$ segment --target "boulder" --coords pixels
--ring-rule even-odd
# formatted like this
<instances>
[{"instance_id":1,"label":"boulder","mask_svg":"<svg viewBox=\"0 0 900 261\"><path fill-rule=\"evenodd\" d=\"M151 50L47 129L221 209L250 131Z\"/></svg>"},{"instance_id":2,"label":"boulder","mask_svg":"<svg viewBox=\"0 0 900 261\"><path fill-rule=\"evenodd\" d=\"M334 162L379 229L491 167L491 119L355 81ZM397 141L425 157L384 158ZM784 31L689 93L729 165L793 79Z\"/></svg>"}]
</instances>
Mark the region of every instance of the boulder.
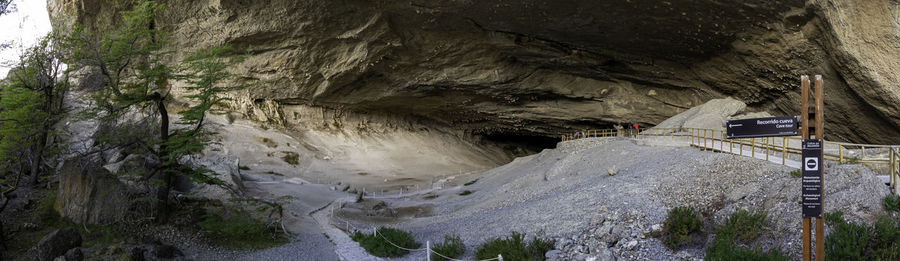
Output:
<instances>
[{"instance_id":1,"label":"boulder","mask_svg":"<svg viewBox=\"0 0 900 261\"><path fill-rule=\"evenodd\" d=\"M729 97L724 99L713 99L705 103L673 116L658 124L655 128L692 128L715 129L719 130L724 129L723 125L723 121L734 115L744 111L747 105L742 102Z\"/></svg>"},{"instance_id":2,"label":"boulder","mask_svg":"<svg viewBox=\"0 0 900 261\"><path fill-rule=\"evenodd\" d=\"M615 165L612 166L607 169L607 171L609 176L615 176L618 172L618 170Z\"/></svg>"},{"instance_id":3,"label":"boulder","mask_svg":"<svg viewBox=\"0 0 900 261\"><path fill-rule=\"evenodd\" d=\"M67 228L65 229L57 230L51 233L40 240L33 250L38 261L45 261L54 260L54 258L65 255L68 250L81 246L82 239L78 231L73 228Z\"/></svg>"},{"instance_id":4,"label":"boulder","mask_svg":"<svg viewBox=\"0 0 900 261\"><path fill-rule=\"evenodd\" d=\"M66 261L80 261L84 260L84 254L81 248L72 248L66 252L64 256Z\"/></svg>"},{"instance_id":5,"label":"boulder","mask_svg":"<svg viewBox=\"0 0 900 261\"><path fill-rule=\"evenodd\" d=\"M219 185L203 184L193 184L189 191L192 195L203 198L214 199L228 199L233 197L235 193L241 194L244 188L240 170L239 171L240 160L235 156L214 152L210 147L204 151L203 156L196 156L186 157L181 160L181 164L204 168L212 171L209 175L222 181L224 186L231 188L227 189Z\"/></svg>"},{"instance_id":6,"label":"boulder","mask_svg":"<svg viewBox=\"0 0 900 261\"><path fill-rule=\"evenodd\" d=\"M122 219L130 204L130 194L126 186L95 161L79 159L71 159L64 162L59 171L60 179L58 196L54 207L61 215L77 223L88 224L108 224Z\"/></svg>"}]
</instances>

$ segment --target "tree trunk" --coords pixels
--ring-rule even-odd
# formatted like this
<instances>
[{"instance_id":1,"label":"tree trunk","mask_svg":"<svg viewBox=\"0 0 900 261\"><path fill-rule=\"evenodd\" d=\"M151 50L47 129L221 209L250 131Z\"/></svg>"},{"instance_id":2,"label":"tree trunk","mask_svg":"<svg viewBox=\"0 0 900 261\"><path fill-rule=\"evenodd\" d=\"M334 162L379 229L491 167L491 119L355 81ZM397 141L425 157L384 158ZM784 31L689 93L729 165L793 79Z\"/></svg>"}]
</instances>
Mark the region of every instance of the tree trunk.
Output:
<instances>
[{"instance_id":1,"label":"tree trunk","mask_svg":"<svg viewBox=\"0 0 900 261\"><path fill-rule=\"evenodd\" d=\"M29 185L36 187L38 183L38 179L41 173L40 168L44 160L43 156L44 150L47 145L48 138L52 122L49 119L54 114L53 107L53 90L57 87L54 85L49 85L52 87L45 87L43 95L43 103L41 106L43 112L47 113L48 119L45 118L39 131L38 139L35 145L33 160L31 164L31 176L28 182Z\"/></svg>"},{"instance_id":2,"label":"tree trunk","mask_svg":"<svg viewBox=\"0 0 900 261\"><path fill-rule=\"evenodd\" d=\"M167 142L169 138L169 120L167 110L164 103L164 100L161 95L156 97L156 105L161 117L160 126L160 139L161 141L158 152L158 157L161 161L161 170L159 174L156 190L158 217L157 222L162 223L167 221L169 212L168 205L168 198L172 182L172 172L174 165L169 162L168 153Z\"/></svg>"},{"instance_id":3,"label":"tree trunk","mask_svg":"<svg viewBox=\"0 0 900 261\"><path fill-rule=\"evenodd\" d=\"M48 132L47 128L43 128L40 135L38 135L38 139L34 153L35 153L33 161L31 163L31 176L28 183L30 186L35 187L38 185L38 180L40 173L40 167L43 161L43 156L44 148L46 145L48 137Z\"/></svg>"}]
</instances>

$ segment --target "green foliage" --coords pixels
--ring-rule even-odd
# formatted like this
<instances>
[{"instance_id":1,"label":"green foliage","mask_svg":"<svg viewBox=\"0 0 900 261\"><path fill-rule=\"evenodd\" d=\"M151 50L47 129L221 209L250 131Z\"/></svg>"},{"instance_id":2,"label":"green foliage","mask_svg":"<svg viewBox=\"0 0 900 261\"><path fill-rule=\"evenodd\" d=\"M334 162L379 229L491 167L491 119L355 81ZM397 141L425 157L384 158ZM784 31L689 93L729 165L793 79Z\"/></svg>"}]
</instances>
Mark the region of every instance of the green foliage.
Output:
<instances>
[{"instance_id":1,"label":"green foliage","mask_svg":"<svg viewBox=\"0 0 900 261\"><path fill-rule=\"evenodd\" d=\"M473 192L469 190L465 190L463 191L457 195L464 196L469 195L473 193Z\"/></svg>"},{"instance_id":2,"label":"green foliage","mask_svg":"<svg viewBox=\"0 0 900 261\"><path fill-rule=\"evenodd\" d=\"M860 164L860 158L856 157L848 157L847 160L847 164Z\"/></svg>"},{"instance_id":3,"label":"green foliage","mask_svg":"<svg viewBox=\"0 0 900 261\"><path fill-rule=\"evenodd\" d=\"M370 254L380 257L395 257L402 256L410 252L396 247L390 243L392 243L404 248L411 249L419 248L421 244L415 241L412 235L408 232L396 229L384 227L377 228L377 235L371 234L364 234L358 231L351 235L351 239L357 242Z\"/></svg>"},{"instance_id":4,"label":"green foliage","mask_svg":"<svg viewBox=\"0 0 900 261\"><path fill-rule=\"evenodd\" d=\"M827 259L836 260L897 260L900 255L900 220L886 216L880 216L872 228L863 224L857 224L844 220L841 212L825 213L825 220L828 225L832 227L832 232L825 237L825 251Z\"/></svg>"},{"instance_id":5,"label":"green foliage","mask_svg":"<svg viewBox=\"0 0 900 261\"><path fill-rule=\"evenodd\" d=\"M192 101L194 105L180 112L181 118L177 124L190 127L174 132L165 143L168 150L164 158L169 165L176 165L179 159L187 155L200 153L205 148L212 143L212 139L217 133L207 130L204 126L207 112L231 99L222 96L225 92L243 88L243 85L224 83L233 80L236 76L226 71L227 66L243 61L243 56L234 56L226 57L233 49L229 46L217 46L199 50L184 60L179 71L174 77L187 83L184 89L188 93L185 97ZM215 184L221 184L220 180L210 175L211 171L204 169L194 169L181 174L196 182Z\"/></svg>"},{"instance_id":6,"label":"green foliage","mask_svg":"<svg viewBox=\"0 0 900 261\"><path fill-rule=\"evenodd\" d=\"M21 148L29 147L34 144L36 136L41 129L41 120L47 117L47 113L40 109L42 99L40 93L31 90L25 87L22 83L12 79L11 82L6 84L0 84L2 100L0 98L0 134L0 162L18 161L25 151Z\"/></svg>"},{"instance_id":7,"label":"green foliage","mask_svg":"<svg viewBox=\"0 0 900 261\"><path fill-rule=\"evenodd\" d=\"M36 180L45 156L56 150L52 146L48 146L47 141L51 131L51 126L61 118L61 102L59 98L68 88L68 74L64 73L62 61L63 52L60 48L59 31L54 30L22 54L17 65L11 69L6 79L0 80L0 97L0 138L0 166L4 170L18 172L25 172L25 163L30 161L32 183Z\"/></svg>"},{"instance_id":8,"label":"green foliage","mask_svg":"<svg viewBox=\"0 0 900 261\"><path fill-rule=\"evenodd\" d=\"M727 217L724 223L716 231L716 237L712 244L707 247L705 259L708 260L789 260L789 257L782 253L780 249L776 248L771 249L767 252L763 252L759 247L749 248L735 245L735 240L748 243L756 238L760 233L761 229L765 222L766 214L763 212L752 213L744 209L733 212L731 216Z\"/></svg>"},{"instance_id":9,"label":"green foliage","mask_svg":"<svg viewBox=\"0 0 900 261\"><path fill-rule=\"evenodd\" d=\"M255 139L261 143L262 143L268 147L271 148L276 148L278 147L278 143L269 138L262 137L258 137Z\"/></svg>"},{"instance_id":10,"label":"green foliage","mask_svg":"<svg viewBox=\"0 0 900 261\"><path fill-rule=\"evenodd\" d=\"M530 242L527 247L528 252L530 253L532 257L537 257L536 259L540 260L544 259L546 252L547 252L553 249L553 242L549 239L544 238L536 236L534 236Z\"/></svg>"},{"instance_id":11,"label":"green foliage","mask_svg":"<svg viewBox=\"0 0 900 261\"><path fill-rule=\"evenodd\" d=\"M443 242L435 244L431 250L440 254L431 253L431 260L435 260L440 261L449 260L439 255L441 255L454 259L459 257L465 253L465 246L461 239L458 235L452 235L454 236L446 235Z\"/></svg>"},{"instance_id":12,"label":"green foliage","mask_svg":"<svg viewBox=\"0 0 900 261\"><path fill-rule=\"evenodd\" d=\"M247 166L240 165L239 168L239 170L245 170L243 171L249 170L251 169Z\"/></svg>"},{"instance_id":13,"label":"green foliage","mask_svg":"<svg viewBox=\"0 0 900 261\"><path fill-rule=\"evenodd\" d=\"M895 212L900 211L900 195L893 194L889 194L883 198L882 203L883 206L885 210L891 212Z\"/></svg>"},{"instance_id":14,"label":"green foliage","mask_svg":"<svg viewBox=\"0 0 900 261\"><path fill-rule=\"evenodd\" d=\"M841 223L845 222L844 218L843 217L843 212L839 211L832 211L834 212L829 212L824 214L824 219L826 224L833 227L836 226Z\"/></svg>"},{"instance_id":15,"label":"green foliage","mask_svg":"<svg viewBox=\"0 0 900 261\"><path fill-rule=\"evenodd\" d=\"M797 178L801 177L802 173L800 169L796 169L798 170L793 170L790 172L790 176L793 177Z\"/></svg>"},{"instance_id":16,"label":"green foliage","mask_svg":"<svg viewBox=\"0 0 900 261\"><path fill-rule=\"evenodd\" d=\"M670 210L664 223L663 232L665 238L663 242L665 245L671 249L675 249L692 242L692 234L699 231L701 227L701 223L698 212L693 208L689 206L679 206Z\"/></svg>"},{"instance_id":17,"label":"green foliage","mask_svg":"<svg viewBox=\"0 0 900 261\"><path fill-rule=\"evenodd\" d=\"M289 151L283 151L284 155L285 154L282 158L286 163L293 165L298 165L299 163L299 154L295 152Z\"/></svg>"},{"instance_id":18,"label":"green foliage","mask_svg":"<svg viewBox=\"0 0 900 261\"><path fill-rule=\"evenodd\" d=\"M470 181L464 184L464 186L469 186L474 184L479 180L477 179Z\"/></svg>"},{"instance_id":19,"label":"green foliage","mask_svg":"<svg viewBox=\"0 0 900 261\"><path fill-rule=\"evenodd\" d=\"M86 28L80 25L76 25L68 40L68 44L73 48L70 64L74 70L86 66L94 67L100 70L105 79L102 87L92 93L94 104L93 111L95 117L99 116L107 120L119 119L132 108L142 108L154 106L156 101L163 99L162 94L165 93L166 81L172 77L172 70L161 61L168 54L161 49L169 40L165 33L155 28L154 15L165 7L152 1L144 1L136 5L133 10L121 12L120 19L112 23L102 23L100 28Z\"/></svg>"},{"instance_id":20,"label":"green foliage","mask_svg":"<svg viewBox=\"0 0 900 261\"><path fill-rule=\"evenodd\" d=\"M900 244L900 221L886 216L883 216L878 219L874 225L874 236L869 246L872 248L874 257L877 259L886 260L898 260L890 257L895 257L900 256L900 252L897 252L898 248L897 244Z\"/></svg>"},{"instance_id":21,"label":"green foliage","mask_svg":"<svg viewBox=\"0 0 900 261\"><path fill-rule=\"evenodd\" d=\"M38 219L43 225L48 226L56 226L63 222L62 218L59 213L55 209L55 204L57 197L57 193L53 192L48 192L41 200L37 210L37 215Z\"/></svg>"},{"instance_id":22,"label":"green foliage","mask_svg":"<svg viewBox=\"0 0 900 261\"><path fill-rule=\"evenodd\" d=\"M874 234L872 228L866 226L844 221L836 224L833 228L832 232L825 237L825 253L828 258L834 260L868 260L867 256L867 251L868 245Z\"/></svg>"},{"instance_id":23,"label":"green foliage","mask_svg":"<svg viewBox=\"0 0 900 261\"><path fill-rule=\"evenodd\" d=\"M512 232L510 237L502 238L491 238L482 244L477 248L475 253L476 259L488 259L495 258L499 255L503 256L504 260L545 260L544 254L552 248L552 242L536 237L527 245L522 234L516 232Z\"/></svg>"},{"instance_id":24,"label":"green foliage","mask_svg":"<svg viewBox=\"0 0 900 261\"><path fill-rule=\"evenodd\" d=\"M116 225L92 226L84 225L80 230L81 233L84 239L83 246L88 247L96 246L103 247L118 244L123 244L128 240L127 235L123 233L124 229Z\"/></svg>"},{"instance_id":25,"label":"green foliage","mask_svg":"<svg viewBox=\"0 0 900 261\"><path fill-rule=\"evenodd\" d=\"M277 246L288 242L288 240L278 226L272 221L265 221L252 213L241 206L230 206L232 207L216 208L210 209L202 216L202 220L197 223L207 237L215 243L226 247L238 249L262 249Z\"/></svg>"},{"instance_id":26,"label":"green foliage","mask_svg":"<svg viewBox=\"0 0 900 261\"><path fill-rule=\"evenodd\" d=\"M744 243L748 243L756 239L759 235L765 222L766 213L760 212L751 213L745 209L741 209L736 211L730 216L726 218L725 222L717 231L717 237L726 234Z\"/></svg>"}]
</instances>

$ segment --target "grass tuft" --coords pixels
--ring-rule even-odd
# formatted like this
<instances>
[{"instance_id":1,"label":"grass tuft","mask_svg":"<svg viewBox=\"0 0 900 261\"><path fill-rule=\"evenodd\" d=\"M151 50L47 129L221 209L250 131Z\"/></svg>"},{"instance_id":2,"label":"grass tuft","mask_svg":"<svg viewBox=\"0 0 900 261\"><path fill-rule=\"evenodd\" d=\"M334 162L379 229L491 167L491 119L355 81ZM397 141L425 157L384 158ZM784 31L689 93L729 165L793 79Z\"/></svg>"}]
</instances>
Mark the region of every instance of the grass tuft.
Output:
<instances>
[{"instance_id":1,"label":"grass tuft","mask_svg":"<svg viewBox=\"0 0 900 261\"><path fill-rule=\"evenodd\" d=\"M770 249L768 252L764 252L758 247L749 248L735 245L736 240L744 243L748 243L756 238L760 233L761 228L765 222L766 214L763 212L752 213L746 210L739 210L732 213L716 231L716 237L712 244L706 250L705 260L789 260L789 258L777 248Z\"/></svg>"},{"instance_id":2,"label":"grass tuft","mask_svg":"<svg viewBox=\"0 0 900 261\"><path fill-rule=\"evenodd\" d=\"M468 190L464 190L466 191L463 191L457 195L464 196L469 195L473 193L473 191Z\"/></svg>"},{"instance_id":3,"label":"grass tuft","mask_svg":"<svg viewBox=\"0 0 900 261\"><path fill-rule=\"evenodd\" d=\"M743 208L734 212L731 216L727 217L723 226L718 229L716 235L720 236L723 234L728 234L743 243L748 243L754 240L758 237L765 222L766 213L760 212L751 213Z\"/></svg>"},{"instance_id":4,"label":"grass tuft","mask_svg":"<svg viewBox=\"0 0 900 261\"><path fill-rule=\"evenodd\" d=\"M663 231L664 239L663 243L669 248L674 250L692 242L692 234L699 231L701 227L701 222L697 211L693 208L689 206L679 206L670 210L664 224Z\"/></svg>"},{"instance_id":5,"label":"grass tuft","mask_svg":"<svg viewBox=\"0 0 900 261\"><path fill-rule=\"evenodd\" d=\"M415 241L412 235L408 232L396 229L384 227L380 227L377 231L378 235L370 234L364 234L358 231L351 235L351 239L357 242L370 254L380 257L396 257L405 255L409 253L409 251L395 247L390 243L388 243L388 240L393 243L404 248L413 249L419 248L421 244Z\"/></svg>"},{"instance_id":6,"label":"grass tuft","mask_svg":"<svg viewBox=\"0 0 900 261\"><path fill-rule=\"evenodd\" d=\"M289 151L283 151L284 155L285 154L282 158L286 163L293 165L298 165L299 163L299 154L295 152Z\"/></svg>"},{"instance_id":7,"label":"grass tuft","mask_svg":"<svg viewBox=\"0 0 900 261\"><path fill-rule=\"evenodd\" d=\"M885 210L891 212L895 212L900 211L900 195L893 194L889 194L883 198L882 203L883 206Z\"/></svg>"},{"instance_id":8,"label":"grass tuft","mask_svg":"<svg viewBox=\"0 0 900 261\"><path fill-rule=\"evenodd\" d=\"M202 216L202 220L197 224L208 238L212 240L216 244L235 249L264 249L284 244L289 241L279 227L270 222L255 218L253 214L246 210L240 207L222 209L210 209Z\"/></svg>"},{"instance_id":9,"label":"grass tuft","mask_svg":"<svg viewBox=\"0 0 900 261\"><path fill-rule=\"evenodd\" d=\"M552 243L551 241L534 237L532 241L527 244L524 240L524 236L516 232L512 232L511 237L501 238L491 238L477 248L475 253L476 259L488 259L495 258L499 255L503 256L504 260L545 260L544 254L552 248Z\"/></svg>"},{"instance_id":10,"label":"grass tuft","mask_svg":"<svg viewBox=\"0 0 900 261\"><path fill-rule=\"evenodd\" d=\"M449 260L439 255L444 256L455 259L461 256L465 253L465 246L464 244L458 235L449 236L445 236L445 237L443 242L435 244L432 249L435 252L439 253L440 255L435 254L436 253L431 253L431 260L444 261Z\"/></svg>"},{"instance_id":11,"label":"grass tuft","mask_svg":"<svg viewBox=\"0 0 900 261\"><path fill-rule=\"evenodd\" d=\"M479 180L477 179L470 181L464 184L464 186L469 186L474 184Z\"/></svg>"},{"instance_id":12,"label":"grass tuft","mask_svg":"<svg viewBox=\"0 0 900 261\"><path fill-rule=\"evenodd\" d=\"M801 170L799 169L795 170L794 170L790 172L790 176L796 178L800 178L802 174Z\"/></svg>"}]
</instances>

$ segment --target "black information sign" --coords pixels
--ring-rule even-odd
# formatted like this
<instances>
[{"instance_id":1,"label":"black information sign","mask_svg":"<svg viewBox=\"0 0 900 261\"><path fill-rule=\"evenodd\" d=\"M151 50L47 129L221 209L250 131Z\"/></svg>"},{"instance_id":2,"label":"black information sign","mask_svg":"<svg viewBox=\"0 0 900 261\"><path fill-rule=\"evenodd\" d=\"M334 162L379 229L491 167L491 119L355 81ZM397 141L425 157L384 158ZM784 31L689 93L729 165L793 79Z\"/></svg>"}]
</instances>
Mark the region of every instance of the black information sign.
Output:
<instances>
[{"instance_id":1,"label":"black information sign","mask_svg":"<svg viewBox=\"0 0 900 261\"><path fill-rule=\"evenodd\" d=\"M798 117L794 116L781 116L779 117L757 118L750 119L734 120L726 121L726 135L727 139L740 138L771 137L780 136L792 136L797 135L798 129Z\"/></svg>"},{"instance_id":2,"label":"black information sign","mask_svg":"<svg viewBox=\"0 0 900 261\"><path fill-rule=\"evenodd\" d=\"M823 213L822 202L822 194L823 182L821 174L823 170L823 143L821 139L805 139L802 143L802 160L801 164L802 174L802 216L805 218L810 217L817 218L821 218Z\"/></svg>"}]
</instances>

